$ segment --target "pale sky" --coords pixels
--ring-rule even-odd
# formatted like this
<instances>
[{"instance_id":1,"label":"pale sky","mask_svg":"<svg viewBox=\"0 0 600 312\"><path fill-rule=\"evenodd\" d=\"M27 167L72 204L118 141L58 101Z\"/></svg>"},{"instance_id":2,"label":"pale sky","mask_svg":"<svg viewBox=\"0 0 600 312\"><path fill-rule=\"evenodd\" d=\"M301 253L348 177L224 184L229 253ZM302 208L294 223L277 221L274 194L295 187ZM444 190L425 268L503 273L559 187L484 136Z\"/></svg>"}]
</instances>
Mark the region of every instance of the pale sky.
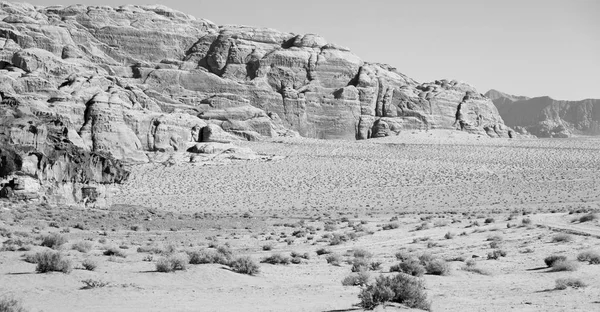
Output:
<instances>
[{"instance_id":1,"label":"pale sky","mask_svg":"<svg viewBox=\"0 0 600 312\"><path fill-rule=\"evenodd\" d=\"M491 88L515 95L538 96L548 95L556 99L580 100L586 98L600 98L600 0L441 0L437 1L363 0L299 0L293 1L273 0L95 0L28 0L35 5L47 5L81 3L89 5L111 5L159 3L220 25L237 24L274 28L286 32L319 34L331 42L348 47L365 61L387 63L395 67L401 72L421 82L443 79L458 79L474 85L482 94Z\"/></svg>"}]
</instances>

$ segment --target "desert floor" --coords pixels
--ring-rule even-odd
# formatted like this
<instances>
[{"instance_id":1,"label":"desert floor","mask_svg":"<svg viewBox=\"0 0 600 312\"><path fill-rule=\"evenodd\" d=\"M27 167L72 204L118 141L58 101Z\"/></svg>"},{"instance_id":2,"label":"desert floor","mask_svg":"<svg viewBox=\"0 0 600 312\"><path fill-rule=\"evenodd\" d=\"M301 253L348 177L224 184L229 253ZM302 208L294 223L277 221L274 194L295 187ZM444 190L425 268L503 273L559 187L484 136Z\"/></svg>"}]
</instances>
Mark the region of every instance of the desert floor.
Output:
<instances>
[{"instance_id":1,"label":"desert floor","mask_svg":"<svg viewBox=\"0 0 600 312\"><path fill-rule=\"evenodd\" d=\"M600 252L600 228L594 212L600 210L600 138L554 139L493 139L452 131L406 132L398 136L364 141L326 141L292 138L235 143L268 157L256 160L212 160L196 163L187 162L181 154L175 164L155 163L132 166L131 180L115 189L110 208L61 207L0 201L0 240L4 247L0 254L0 295L16 297L28 311L358 311L360 286L343 286L341 281L351 273L355 250L367 251L369 261L381 264L369 272L371 282L379 275L392 275L390 267L399 263L395 253L415 255L429 254L446 262L450 269L447 275L424 274L427 295L434 311L600 311L600 266L576 259L584 251ZM260 273L253 276L233 272L228 266L219 264L189 265L186 270L164 273L155 270L158 259L186 251L213 250L219 246L260 261L274 253L289 257L291 252L309 256L286 265L260 264ZM55 248L72 261L74 268L70 273L36 273L36 264L25 261L27 256L50 248L40 246L40 236L57 232L69 241ZM566 256L571 270L554 272L543 260L554 254ZM579 278L588 287L556 289L556 279ZM85 288L82 279L108 283L104 287ZM84 270L80 264L86 259L98 263L95 271ZM71 247L86 241L90 248L81 253ZM325 259L337 254L341 262L332 264ZM504 256L488 259L493 251L503 251ZM122 255L103 255L113 247ZM318 249L327 249L330 254L316 255ZM404 307L395 306L385 309L407 311ZM591 221L579 222L581 216L590 216ZM466 270L468 261L478 269Z\"/></svg>"}]
</instances>

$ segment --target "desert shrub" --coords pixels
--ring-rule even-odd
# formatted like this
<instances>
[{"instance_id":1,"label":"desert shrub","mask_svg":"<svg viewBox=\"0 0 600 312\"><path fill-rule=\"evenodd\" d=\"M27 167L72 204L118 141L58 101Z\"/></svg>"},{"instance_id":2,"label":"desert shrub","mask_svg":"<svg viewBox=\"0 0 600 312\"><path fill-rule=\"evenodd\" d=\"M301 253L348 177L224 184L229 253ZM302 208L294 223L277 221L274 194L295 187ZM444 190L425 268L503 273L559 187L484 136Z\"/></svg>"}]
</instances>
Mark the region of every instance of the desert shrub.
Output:
<instances>
[{"instance_id":1,"label":"desert shrub","mask_svg":"<svg viewBox=\"0 0 600 312\"><path fill-rule=\"evenodd\" d=\"M189 259L186 253L182 253L178 254L175 254L159 258L156 264L156 272L172 272L178 270L186 270L189 263Z\"/></svg>"},{"instance_id":2,"label":"desert shrub","mask_svg":"<svg viewBox=\"0 0 600 312\"><path fill-rule=\"evenodd\" d=\"M497 249L492 251L487 254L487 259L490 260L496 260L500 258L500 257L504 257L508 254L503 250L501 249Z\"/></svg>"},{"instance_id":3,"label":"desert shrub","mask_svg":"<svg viewBox=\"0 0 600 312\"><path fill-rule=\"evenodd\" d=\"M27 312L27 311L22 305L20 301L12 297L2 297L4 298L0 298L0 312Z\"/></svg>"},{"instance_id":4,"label":"desert shrub","mask_svg":"<svg viewBox=\"0 0 600 312\"><path fill-rule=\"evenodd\" d=\"M86 270L90 271L94 271L97 267L97 263L95 261L88 259L84 259L82 263L82 267Z\"/></svg>"},{"instance_id":5,"label":"desert shrub","mask_svg":"<svg viewBox=\"0 0 600 312\"><path fill-rule=\"evenodd\" d=\"M93 246L93 244L89 241L80 241L75 243L70 247L74 250L76 250L82 253L86 253L92 250Z\"/></svg>"},{"instance_id":6,"label":"desert shrub","mask_svg":"<svg viewBox=\"0 0 600 312\"><path fill-rule=\"evenodd\" d=\"M448 263L444 260L442 259L433 259L425 264L424 266L427 274L436 275L440 275L444 276L449 274L450 272L450 267Z\"/></svg>"},{"instance_id":7,"label":"desert shrub","mask_svg":"<svg viewBox=\"0 0 600 312\"><path fill-rule=\"evenodd\" d=\"M106 256L115 256L123 258L127 257L126 256L126 254L122 250L117 247L109 247L102 253Z\"/></svg>"},{"instance_id":8,"label":"desert shrub","mask_svg":"<svg viewBox=\"0 0 600 312\"><path fill-rule=\"evenodd\" d=\"M349 240L347 236L343 234L335 233L331 236L330 245L338 245Z\"/></svg>"},{"instance_id":9,"label":"desert shrub","mask_svg":"<svg viewBox=\"0 0 600 312\"><path fill-rule=\"evenodd\" d=\"M532 224L532 220L529 218L523 218L522 221L522 225L528 225Z\"/></svg>"},{"instance_id":10,"label":"desert shrub","mask_svg":"<svg viewBox=\"0 0 600 312\"><path fill-rule=\"evenodd\" d=\"M422 223L414 229L417 231L424 230L426 230L432 227L431 226L429 223L425 222Z\"/></svg>"},{"instance_id":11,"label":"desert shrub","mask_svg":"<svg viewBox=\"0 0 600 312\"><path fill-rule=\"evenodd\" d=\"M80 282L84 283L84 286L82 288L82 289L86 289L101 288L106 286L110 284L107 282L102 281L93 279L87 279Z\"/></svg>"},{"instance_id":12,"label":"desert shrub","mask_svg":"<svg viewBox=\"0 0 600 312\"><path fill-rule=\"evenodd\" d=\"M563 290L569 287L577 289L578 288L582 288L587 287L587 284L582 281L581 279L575 278L560 278L555 281L556 285L555 289L562 290Z\"/></svg>"},{"instance_id":13,"label":"desert shrub","mask_svg":"<svg viewBox=\"0 0 600 312\"><path fill-rule=\"evenodd\" d=\"M231 261L229 265L234 272L242 274L255 275L260 272L260 267L252 258L247 256L242 256L244 257L239 257Z\"/></svg>"},{"instance_id":14,"label":"desert shrub","mask_svg":"<svg viewBox=\"0 0 600 312\"><path fill-rule=\"evenodd\" d=\"M454 238L456 234L451 232L447 232L444 236L445 239L452 239Z\"/></svg>"},{"instance_id":15,"label":"desert shrub","mask_svg":"<svg viewBox=\"0 0 600 312\"><path fill-rule=\"evenodd\" d=\"M550 255L544 259L545 264L549 267L552 267L555 262L559 261L563 261L567 260L566 256L562 255Z\"/></svg>"},{"instance_id":16,"label":"desert shrub","mask_svg":"<svg viewBox=\"0 0 600 312\"><path fill-rule=\"evenodd\" d=\"M401 250L395 254L396 259L400 261L403 261L410 258L411 257L411 253L407 251Z\"/></svg>"},{"instance_id":17,"label":"desert shrub","mask_svg":"<svg viewBox=\"0 0 600 312\"><path fill-rule=\"evenodd\" d=\"M393 302L403 304L411 308L430 310L431 306L424 291L424 283L421 279L401 273L392 277L380 276L375 280L375 283L369 285L361 290L359 294L360 306L366 309L372 309L379 305L388 302Z\"/></svg>"},{"instance_id":18,"label":"desert shrub","mask_svg":"<svg viewBox=\"0 0 600 312\"><path fill-rule=\"evenodd\" d=\"M398 223L394 222L390 223L383 225L382 229L385 230L390 230L399 228L400 225Z\"/></svg>"},{"instance_id":19,"label":"desert shrub","mask_svg":"<svg viewBox=\"0 0 600 312\"><path fill-rule=\"evenodd\" d=\"M263 245L262 248L263 251L269 251L273 249L274 245L272 244L265 244L267 245Z\"/></svg>"},{"instance_id":20,"label":"desert shrub","mask_svg":"<svg viewBox=\"0 0 600 312\"><path fill-rule=\"evenodd\" d=\"M599 218L598 214L594 213L590 213L583 216L582 216L578 219L580 223L587 222L597 220Z\"/></svg>"},{"instance_id":21,"label":"desert shrub","mask_svg":"<svg viewBox=\"0 0 600 312\"><path fill-rule=\"evenodd\" d=\"M37 261L36 272L40 273L53 272L53 271L57 272L70 273L72 269L72 265L70 260L64 257L60 252L47 250L46 251L40 252L35 255Z\"/></svg>"},{"instance_id":22,"label":"desert shrub","mask_svg":"<svg viewBox=\"0 0 600 312\"><path fill-rule=\"evenodd\" d=\"M187 254L189 258L189 264L208 264L215 263L225 265L227 265L231 260L232 257L228 252L222 253L217 250L207 249L203 249L196 251L188 251Z\"/></svg>"},{"instance_id":23,"label":"desert shrub","mask_svg":"<svg viewBox=\"0 0 600 312\"><path fill-rule=\"evenodd\" d=\"M300 258L308 260L310 259L310 255L309 253L305 253L301 254L297 252L293 251L292 250L291 254L290 254L292 258Z\"/></svg>"},{"instance_id":24,"label":"desert shrub","mask_svg":"<svg viewBox=\"0 0 600 312\"><path fill-rule=\"evenodd\" d=\"M578 261L587 262L591 262L592 259L597 260L595 259L600 260L600 254L594 251L583 251L578 254L577 259Z\"/></svg>"},{"instance_id":25,"label":"desert shrub","mask_svg":"<svg viewBox=\"0 0 600 312\"><path fill-rule=\"evenodd\" d=\"M351 263L352 263L351 271L354 272L367 271L369 267L369 263L366 259L362 258L354 258Z\"/></svg>"},{"instance_id":26,"label":"desert shrub","mask_svg":"<svg viewBox=\"0 0 600 312\"><path fill-rule=\"evenodd\" d=\"M366 250L362 249L355 249L351 251L354 258L370 258L374 255L372 253Z\"/></svg>"},{"instance_id":27,"label":"desert shrub","mask_svg":"<svg viewBox=\"0 0 600 312\"><path fill-rule=\"evenodd\" d=\"M373 271L380 270L381 268L382 262L378 261L372 261L369 265L369 269Z\"/></svg>"},{"instance_id":28,"label":"desert shrub","mask_svg":"<svg viewBox=\"0 0 600 312\"><path fill-rule=\"evenodd\" d=\"M29 263L36 264L38 263L38 255L41 253L28 253L23 255L23 259L24 261Z\"/></svg>"},{"instance_id":29,"label":"desert shrub","mask_svg":"<svg viewBox=\"0 0 600 312\"><path fill-rule=\"evenodd\" d=\"M68 242L67 238L59 234L55 233L52 234L48 235L47 235L42 238L41 246L50 247L48 248L56 249L60 248L63 245Z\"/></svg>"},{"instance_id":30,"label":"desert shrub","mask_svg":"<svg viewBox=\"0 0 600 312\"><path fill-rule=\"evenodd\" d=\"M286 265L290 264L290 258L281 254L277 253L265 258L260 262L263 263L267 263L275 265L281 264L282 265Z\"/></svg>"},{"instance_id":31,"label":"desert shrub","mask_svg":"<svg viewBox=\"0 0 600 312\"><path fill-rule=\"evenodd\" d=\"M324 248L321 248L316 251L316 253L317 255L330 254L333 252L332 250Z\"/></svg>"},{"instance_id":32,"label":"desert shrub","mask_svg":"<svg viewBox=\"0 0 600 312\"><path fill-rule=\"evenodd\" d=\"M489 217L485 219L484 223L486 224L490 224L495 222L495 219L491 217Z\"/></svg>"},{"instance_id":33,"label":"desert shrub","mask_svg":"<svg viewBox=\"0 0 600 312\"><path fill-rule=\"evenodd\" d=\"M425 268L420 262L420 261L414 258L411 258L391 267L390 268L390 272L399 272L414 276L420 277L421 275L422 277L425 272Z\"/></svg>"},{"instance_id":34,"label":"desert shrub","mask_svg":"<svg viewBox=\"0 0 600 312\"><path fill-rule=\"evenodd\" d=\"M498 242L503 240L503 237L501 235L495 234L497 235L492 235L487 238L487 241L491 241Z\"/></svg>"},{"instance_id":35,"label":"desert shrub","mask_svg":"<svg viewBox=\"0 0 600 312\"><path fill-rule=\"evenodd\" d=\"M369 280L370 276L369 272L365 271L359 271L361 272L353 273L345 277L342 281L342 285L345 286L362 286L367 284Z\"/></svg>"},{"instance_id":36,"label":"desert shrub","mask_svg":"<svg viewBox=\"0 0 600 312\"><path fill-rule=\"evenodd\" d=\"M462 267L462 270L479 274L484 275L491 275L488 271L477 267L476 262L473 260L471 259L465 262L465 266Z\"/></svg>"},{"instance_id":37,"label":"desert shrub","mask_svg":"<svg viewBox=\"0 0 600 312\"><path fill-rule=\"evenodd\" d=\"M573 239L572 235L564 233L560 233L562 234L558 234L552 237L552 241L553 243L560 242L569 242L573 241Z\"/></svg>"},{"instance_id":38,"label":"desert shrub","mask_svg":"<svg viewBox=\"0 0 600 312\"><path fill-rule=\"evenodd\" d=\"M340 265L341 261L341 257L339 254L331 253L326 256L326 260L328 264L336 265Z\"/></svg>"},{"instance_id":39,"label":"desert shrub","mask_svg":"<svg viewBox=\"0 0 600 312\"><path fill-rule=\"evenodd\" d=\"M565 260L558 260L553 263L551 267L551 272L576 271L579 267L578 263L573 261Z\"/></svg>"}]
</instances>

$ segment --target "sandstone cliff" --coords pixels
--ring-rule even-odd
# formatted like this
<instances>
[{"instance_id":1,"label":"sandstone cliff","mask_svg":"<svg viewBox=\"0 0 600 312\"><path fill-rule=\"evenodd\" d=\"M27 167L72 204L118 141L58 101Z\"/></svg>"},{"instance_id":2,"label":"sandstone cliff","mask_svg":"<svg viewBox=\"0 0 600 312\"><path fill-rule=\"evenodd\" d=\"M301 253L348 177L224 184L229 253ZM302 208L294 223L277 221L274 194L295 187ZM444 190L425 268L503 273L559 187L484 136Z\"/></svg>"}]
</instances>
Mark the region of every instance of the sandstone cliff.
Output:
<instances>
[{"instance_id":1,"label":"sandstone cliff","mask_svg":"<svg viewBox=\"0 0 600 312\"><path fill-rule=\"evenodd\" d=\"M547 96L531 98L508 95L494 90L490 90L486 94L494 103L506 124L522 134L530 133L538 137L548 137L565 138L574 135L600 135L600 100L596 99L589 99L578 101L571 101L555 100Z\"/></svg>"},{"instance_id":2,"label":"sandstone cliff","mask_svg":"<svg viewBox=\"0 0 600 312\"><path fill-rule=\"evenodd\" d=\"M61 177L47 180L58 182L103 184L117 182L124 176L118 161L148 162L147 151L185 151L198 142L226 142L234 140L258 140L265 137L296 135L326 139L363 139L392 135L406 129L457 128L457 120L466 131L494 136L508 136L508 131L492 102L466 83L442 80L420 84L387 65L365 62L346 48L329 42L317 35L300 35L268 29L243 26L222 26L158 5L109 7L84 5L37 7L22 3L0 2L0 80L1 114L0 136L22 160L35 155L61 166L71 166L70 159L79 157L85 160L74 171L84 171L83 178ZM50 171L56 176L57 169L48 169L39 163L27 173L40 179ZM116 159L117 179L101 174ZM53 150L63 151L63 156L49 156Z\"/></svg>"}]
</instances>

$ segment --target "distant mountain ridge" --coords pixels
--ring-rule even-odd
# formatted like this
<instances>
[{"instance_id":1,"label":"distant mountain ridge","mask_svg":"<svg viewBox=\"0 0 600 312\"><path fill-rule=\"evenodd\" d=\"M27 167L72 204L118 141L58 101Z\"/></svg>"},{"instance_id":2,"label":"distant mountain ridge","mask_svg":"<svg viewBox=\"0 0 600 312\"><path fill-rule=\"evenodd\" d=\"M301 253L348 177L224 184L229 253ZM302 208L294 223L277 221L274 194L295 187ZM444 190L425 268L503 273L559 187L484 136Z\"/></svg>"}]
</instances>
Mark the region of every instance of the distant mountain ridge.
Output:
<instances>
[{"instance_id":1,"label":"distant mountain ridge","mask_svg":"<svg viewBox=\"0 0 600 312\"><path fill-rule=\"evenodd\" d=\"M588 99L576 101L555 100L548 96L537 97L531 98L523 96L517 96L511 95L492 89L485 93L485 96L491 99L498 110L506 125L513 128L518 132L522 134L530 133L538 137L565 138L575 135L600 135L600 99Z\"/></svg>"}]
</instances>

